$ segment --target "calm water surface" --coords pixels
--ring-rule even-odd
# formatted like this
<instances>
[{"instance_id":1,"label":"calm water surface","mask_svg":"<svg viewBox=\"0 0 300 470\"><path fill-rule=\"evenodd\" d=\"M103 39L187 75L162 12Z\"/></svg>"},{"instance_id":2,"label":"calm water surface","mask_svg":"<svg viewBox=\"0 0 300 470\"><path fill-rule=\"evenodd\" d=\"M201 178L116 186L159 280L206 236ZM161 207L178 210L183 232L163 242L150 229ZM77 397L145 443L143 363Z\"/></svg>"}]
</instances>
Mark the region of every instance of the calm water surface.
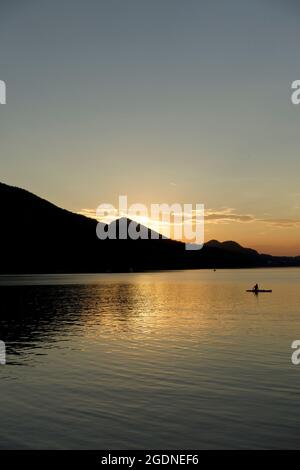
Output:
<instances>
[{"instance_id":1,"label":"calm water surface","mask_svg":"<svg viewBox=\"0 0 300 470\"><path fill-rule=\"evenodd\" d=\"M0 338L7 344L7 365L0 367L1 424L0 448L110 449L251 448L300 448L300 368L291 364L291 341L300 338L300 269L189 271L135 274L12 276L0 276ZM273 294L255 295L244 291L257 282L265 288L273 288Z\"/></svg>"}]
</instances>

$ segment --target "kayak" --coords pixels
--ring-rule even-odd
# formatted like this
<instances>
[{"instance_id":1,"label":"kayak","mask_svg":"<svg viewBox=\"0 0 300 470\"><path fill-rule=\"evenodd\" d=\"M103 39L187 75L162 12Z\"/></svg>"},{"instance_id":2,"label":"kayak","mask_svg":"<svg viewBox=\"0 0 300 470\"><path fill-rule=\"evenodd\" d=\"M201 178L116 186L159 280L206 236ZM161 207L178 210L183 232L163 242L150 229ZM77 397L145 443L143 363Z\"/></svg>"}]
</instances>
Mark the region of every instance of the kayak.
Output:
<instances>
[{"instance_id":1,"label":"kayak","mask_svg":"<svg viewBox=\"0 0 300 470\"><path fill-rule=\"evenodd\" d=\"M272 290L264 290L260 289L256 290L251 289L253 290L246 290L246 292L259 293L272 293Z\"/></svg>"}]
</instances>

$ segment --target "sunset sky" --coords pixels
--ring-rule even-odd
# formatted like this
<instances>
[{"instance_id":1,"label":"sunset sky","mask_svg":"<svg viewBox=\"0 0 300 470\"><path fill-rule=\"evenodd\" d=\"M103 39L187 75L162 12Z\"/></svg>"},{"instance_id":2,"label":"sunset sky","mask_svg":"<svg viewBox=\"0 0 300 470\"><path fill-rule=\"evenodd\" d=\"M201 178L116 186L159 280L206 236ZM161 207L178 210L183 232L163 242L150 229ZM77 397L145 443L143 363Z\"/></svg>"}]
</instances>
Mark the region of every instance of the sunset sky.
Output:
<instances>
[{"instance_id":1,"label":"sunset sky","mask_svg":"<svg viewBox=\"0 0 300 470\"><path fill-rule=\"evenodd\" d=\"M3 0L0 6L0 78L7 84L7 105L0 105L1 182L25 188L69 210L90 214L103 202L117 205L118 195L127 195L130 203L204 203L206 210L206 239L234 240L262 251L277 254L300 255L300 170L299 143L300 107L291 103L291 83L300 78L299 31L300 2L293 0L179 0Z\"/></svg>"}]
</instances>

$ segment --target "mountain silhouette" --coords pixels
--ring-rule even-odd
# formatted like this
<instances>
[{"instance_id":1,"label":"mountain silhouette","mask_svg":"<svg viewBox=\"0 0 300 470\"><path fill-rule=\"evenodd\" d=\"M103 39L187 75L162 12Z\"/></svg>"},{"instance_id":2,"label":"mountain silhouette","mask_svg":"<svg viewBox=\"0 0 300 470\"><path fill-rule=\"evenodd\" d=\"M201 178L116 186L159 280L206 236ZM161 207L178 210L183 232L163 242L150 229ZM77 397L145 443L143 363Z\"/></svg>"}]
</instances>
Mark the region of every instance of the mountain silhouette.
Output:
<instances>
[{"instance_id":1,"label":"mountain silhouette","mask_svg":"<svg viewBox=\"0 0 300 470\"><path fill-rule=\"evenodd\" d=\"M184 243L168 239L144 226L124 217L111 223L110 228L116 228L117 240L101 240L96 236L97 221L61 208L23 189L0 183L1 224L0 229L1 258L0 273L55 273L90 272L121 272L150 270L194 268L229 268L267 266L300 266L300 257L277 257L261 254L254 250L242 247L238 243L231 241L221 243L215 240L206 243L200 251L186 251ZM119 239L120 227L128 231L130 226L133 231L148 235L148 239ZM101 228L105 231L109 226L101 223ZM153 239L149 238L152 232Z\"/></svg>"},{"instance_id":2,"label":"mountain silhouette","mask_svg":"<svg viewBox=\"0 0 300 470\"><path fill-rule=\"evenodd\" d=\"M245 248L243 247L238 243L234 241L228 241L220 242L216 240L212 240L206 243L206 247L217 248L237 253L253 255L254 256L259 254L256 250L249 248Z\"/></svg>"}]
</instances>

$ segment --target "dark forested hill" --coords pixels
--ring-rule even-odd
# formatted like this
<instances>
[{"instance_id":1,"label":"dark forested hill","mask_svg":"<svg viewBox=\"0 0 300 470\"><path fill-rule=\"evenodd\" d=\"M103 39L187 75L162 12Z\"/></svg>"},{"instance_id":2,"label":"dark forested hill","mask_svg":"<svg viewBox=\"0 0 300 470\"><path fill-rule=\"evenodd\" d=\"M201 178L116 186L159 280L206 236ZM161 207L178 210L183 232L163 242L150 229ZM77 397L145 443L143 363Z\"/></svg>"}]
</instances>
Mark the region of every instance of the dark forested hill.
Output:
<instances>
[{"instance_id":1,"label":"dark forested hill","mask_svg":"<svg viewBox=\"0 0 300 470\"><path fill-rule=\"evenodd\" d=\"M0 273L69 272L97 272L160 269L201 268L271 266L283 266L300 265L300 258L280 257L259 254L254 250L244 248L234 242L224 242L210 241L200 251L185 251L185 244L164 238L141 240L99 240L96 235L97 221L65 210L25 190L0 183L1 222L0 227L0 244L1 250ZM114 222L117 230L121 222L129 225L131 220ZM136 224L137 230L151 231Z\"/></svg>"}]
</instances>

